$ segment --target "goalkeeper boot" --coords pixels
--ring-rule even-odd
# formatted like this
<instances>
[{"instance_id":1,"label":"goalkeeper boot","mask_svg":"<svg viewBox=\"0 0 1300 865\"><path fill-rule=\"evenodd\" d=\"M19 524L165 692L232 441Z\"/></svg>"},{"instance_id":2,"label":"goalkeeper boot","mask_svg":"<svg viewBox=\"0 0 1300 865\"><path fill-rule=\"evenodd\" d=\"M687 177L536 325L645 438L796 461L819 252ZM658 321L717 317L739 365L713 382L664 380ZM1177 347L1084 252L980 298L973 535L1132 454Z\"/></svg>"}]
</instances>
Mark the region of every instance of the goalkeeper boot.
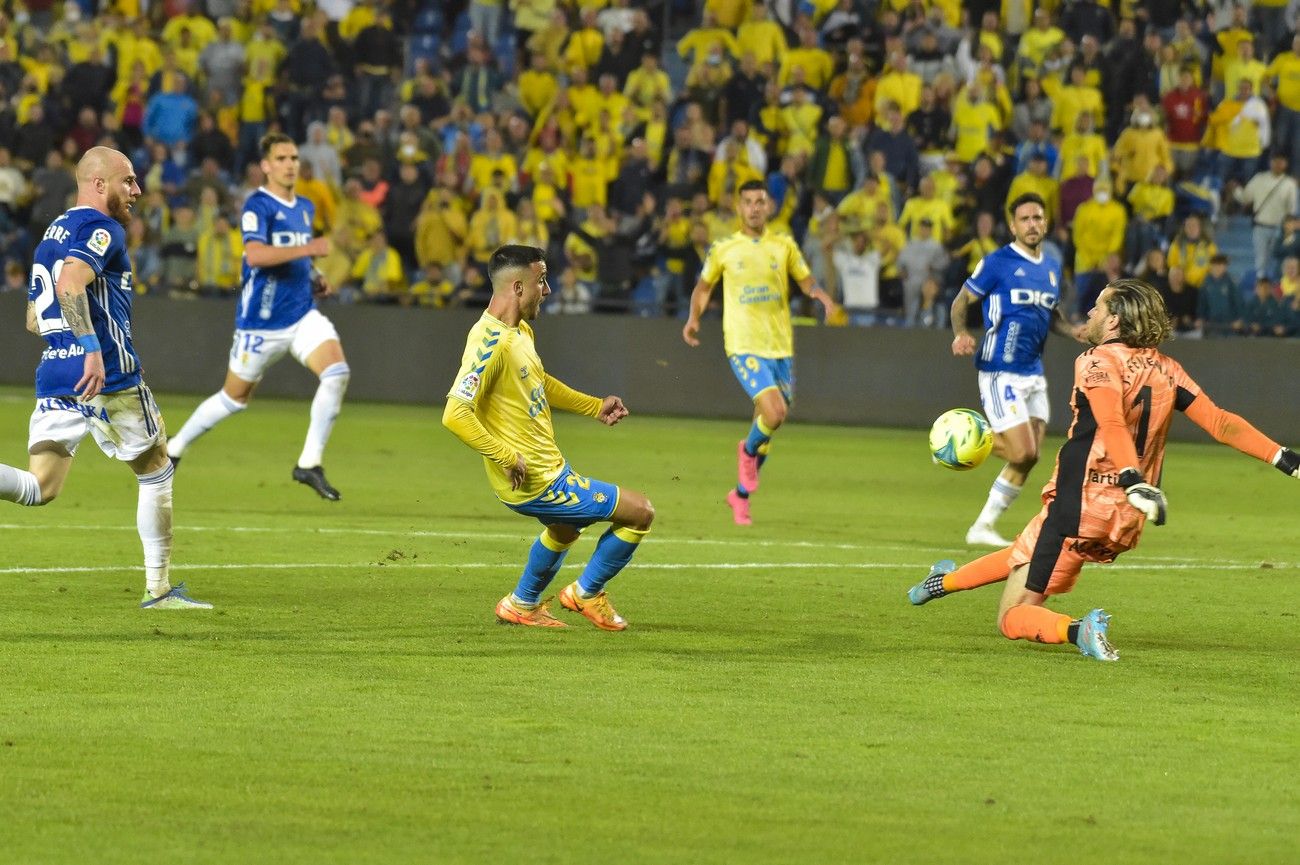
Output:
<instances>
[{"instance_id":1,"label":"goalkeeper boot","mask_svg":"<svg viewBox=\"0 0 1300 865\"><path fill-rule=\"evenodd\" d=\"M758 489L760 480L759 475L758 456L748 454L745 447L746 442L743 440L738 443L737 452L738 479L739 485L751 493Z\"/></svg>"},{"instance_id":2,"label":"goalkeeper boot","mask_svg":"<svg viewBox=\"0 0 1300 865\"><path fill-rule=\"evenodd\" d=\"M1083 655L1102 661L1117 661L1120 657L1109 642L1107 632L1111 616L1101 609L1093 609L1080 622L1077 640L1078 647Z\"/></svg>"},{"instance_id":3,"label":"goalkeeper boot","mask_svg":"<svg viewBox=\"0 0 1300 865\"><path fill-rule=\"evenodd\" d=\"M990 546L1000 548L1010 547L1012 542L1000 536L992 525L977 522L968 529L965 540L968 545L979 546Z\"/></svg>"},{"instance_id":4,"label":"goalkeeper boot","mask_svg":"<svg viewBox=\"0 0 1300 865\"><path fill-rule=\"evenodd\" d=\"M332 501L340 501L341 495L338 490L331 486L326 479L322 466L317 466L313 468L303 468L295 466L292 476L295 481L307 485L317 492L321 498Z\"/></svg>"},{"instance_id":5,"label":"goalkeeper boot","mask_svg":"<svg viewBox=\"0 0 1300 865\"><path fill-rule=\"evenodd\" d=\"M516 624L533 627L556 628L567 628L566 624L549 612L549 599L531 607L518 603L511 592L496 605L495 614L499 622L507 624Z\"/></svg>"},{"instance_id":6,"label":"goalkeeper boot","mask_svg":"<svg viewBox=\"0 0 1300 865\"><path fill-rule=\"evenodd\" d=\"M184 583L180 583L170 589L166 594L155 597L146 592L140 604L140 608L153 610L162 609L213 609L213 604L191 598L188 594Z\"/></svg>"},{"instance_id":7,"label":"goalkeeper boot","mask_svg":"<svg viewBox=\"0 0 1300 865\"><path fill-rule=\"evenodd\" d=\"M752 519L750 513L749 501L747 497L742 497L736 489L732 489L728 494L726 500L727 504L731 507L735 524L743 526L747 526L752 525Z\"/></svg>"},{"instance_id":8,"label":"goalkeeper boot","mask_svg":"<svg viewBox=\"0 0 1300 865\"><path fill-rule=\"evenodd\" d=\"M920 606L934 599L942 597L947 593L943 587L943 577L956 569L956 563L950 559L944 559L933 565L926 579L909 589L908 594L910 602L914 605Z\"/></svg>"},{"instance_id":9,"label":"goalkeeper boot","mask_svg":"<svg viewBox=\"0 0 1300 865\"><path fill-rule=\"evenodd\" d=\"M584 598L576 581L563 589L559 596L560 603L564 608L582 615L602 630L620 631L626 629L628 623L613 607L606 592L602 591L589 598Z\"/></svg>"}]
</instances>

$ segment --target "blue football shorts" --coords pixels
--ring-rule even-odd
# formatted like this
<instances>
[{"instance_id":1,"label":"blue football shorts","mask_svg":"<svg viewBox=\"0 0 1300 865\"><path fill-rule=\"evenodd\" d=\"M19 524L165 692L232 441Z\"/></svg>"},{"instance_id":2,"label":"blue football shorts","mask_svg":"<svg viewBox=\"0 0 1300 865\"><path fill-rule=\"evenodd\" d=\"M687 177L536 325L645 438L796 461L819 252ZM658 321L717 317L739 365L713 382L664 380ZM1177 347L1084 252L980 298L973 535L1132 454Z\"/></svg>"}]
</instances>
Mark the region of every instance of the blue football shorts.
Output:
<instances>
[{"instance_id":1,"label":"blue football shorts","mask_svg":"<svg viewBox=\"0 0 1300 865\"><path fill-rule=\"evenodd\" d=\"M616 507L620 492L616 485L577 474L566 464L555 480L539 495L533 499L519 504L506 503L508 507L518 513L535 518L544 525L563 524L581 528L609 519Z\"/></svg>"},{"instance_id":2,"label":"blue football shorts","mask_svg":"<svg viewBox=\"0 0 1300 865\"><path fill-rule=\"evenodd\" d=\"M794 390L793 357L767 358L746 354L728 355L735 375L751 399L756 399L760 393L773 387L778 388L787 405L793 402Z\"/></svg>"}]
</instances>

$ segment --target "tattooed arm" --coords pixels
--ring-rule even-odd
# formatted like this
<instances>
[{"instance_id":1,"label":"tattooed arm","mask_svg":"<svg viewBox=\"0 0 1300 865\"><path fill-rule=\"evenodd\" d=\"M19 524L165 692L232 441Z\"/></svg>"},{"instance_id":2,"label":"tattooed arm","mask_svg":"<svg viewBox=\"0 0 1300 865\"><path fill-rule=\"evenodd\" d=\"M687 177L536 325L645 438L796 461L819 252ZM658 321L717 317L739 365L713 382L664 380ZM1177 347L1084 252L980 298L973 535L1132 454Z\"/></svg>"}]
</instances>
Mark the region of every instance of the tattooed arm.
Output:
<instances>
[{"instance_id":1,"label":"tattooed arm","mask_svg":"<svg viewBox=\"0 0 1300 865\"><path fill-rule=\"evenodd\" d=\"M28 301L26 308L26 329L33 334L39 334L39 327L34 303Z\"/></svg>"},{"instance_id":2,"label":"tattooed arm","mask_svg":"<svg viewBox=\"0 0 1300 865\"><path fill-rule=\"evenodd\" d=\"M105 371L102 352L94 330L86 288L96 278L93 270L84 260L68 256L64 261L55 289L64 319L75 338L85 351L83 375L74 388L83 400L89 400L100 392L105 382Z\"/></svg>"}]
</instances>

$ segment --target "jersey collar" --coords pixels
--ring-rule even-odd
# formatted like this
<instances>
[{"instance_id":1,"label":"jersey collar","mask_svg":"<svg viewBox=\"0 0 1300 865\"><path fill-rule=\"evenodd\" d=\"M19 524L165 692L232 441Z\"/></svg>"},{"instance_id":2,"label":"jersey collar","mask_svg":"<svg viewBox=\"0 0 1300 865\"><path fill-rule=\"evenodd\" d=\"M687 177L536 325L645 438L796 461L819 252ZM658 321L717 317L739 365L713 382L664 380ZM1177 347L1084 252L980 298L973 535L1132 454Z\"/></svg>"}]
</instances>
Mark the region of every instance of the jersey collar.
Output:
<instances>
[{"instance_id":1,"label":"jersey collar","mask_svg":"<svg viewBox=\"0 0 1300 865\"><path fill-rule=\"evenodd\" d=\"M289 200L284 199L272 192L266 186L260 186L259 190L279 202L288 206L294 206L296 203L296 195L293 199Z\"/></svg>"},{"instance_id":2,"label":"jersey collar","mask_svg":"<svg viewBox=\"0 0 1300 865\"><path fill-rule=\"evenodd\" d=\"M1022 257L1035 264L1040 264L1044 261L1044 256L1041 250L1037 258L1032 257L1015 242L1008 244L1010 248Z\"/></svg>"}]
</instances>

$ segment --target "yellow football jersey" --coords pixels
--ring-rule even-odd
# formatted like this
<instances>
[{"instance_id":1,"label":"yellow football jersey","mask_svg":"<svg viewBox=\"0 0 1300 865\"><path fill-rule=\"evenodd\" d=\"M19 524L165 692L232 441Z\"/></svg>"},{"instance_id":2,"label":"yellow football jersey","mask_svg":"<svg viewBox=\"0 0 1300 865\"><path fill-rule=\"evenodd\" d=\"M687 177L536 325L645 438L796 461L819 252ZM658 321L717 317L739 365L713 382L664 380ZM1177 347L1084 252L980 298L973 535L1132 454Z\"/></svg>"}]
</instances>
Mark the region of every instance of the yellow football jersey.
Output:
<instances>
[{"instance_id":1,"label":"yellow football jersey","mask_svg":"<svg viewBox=\"0 0 1300 865\"><path fill-rule=\"evenodd\" d=\"M555 440L550 407L545 391L546 374L535 348L533 329L524 321L514 329L485 312L469 333L459 372L447 396L468 403L487 433L524 458L527 470L524 485L512 491L507 468L489 459L484 459L487 476L496 496L504 502L514 504L528 501L543 493L561 472L564 462Z\"/></svg>"},{"instance_id":2,"label":"yellow football jersey","mask_svg":"<svg viewBox=\"0 0 1300 865\"><path fill-rule=\"evenodd\" d=\"M769 359L793 356L793 341L789 307L789 280L802 281L810 276L810 269L792 237L767 230L757 240L740 231L714 243L707 253L700 279L712 285L722 278L724 343L727 354L750 354Z\"/></svg>"}]
</instances>

